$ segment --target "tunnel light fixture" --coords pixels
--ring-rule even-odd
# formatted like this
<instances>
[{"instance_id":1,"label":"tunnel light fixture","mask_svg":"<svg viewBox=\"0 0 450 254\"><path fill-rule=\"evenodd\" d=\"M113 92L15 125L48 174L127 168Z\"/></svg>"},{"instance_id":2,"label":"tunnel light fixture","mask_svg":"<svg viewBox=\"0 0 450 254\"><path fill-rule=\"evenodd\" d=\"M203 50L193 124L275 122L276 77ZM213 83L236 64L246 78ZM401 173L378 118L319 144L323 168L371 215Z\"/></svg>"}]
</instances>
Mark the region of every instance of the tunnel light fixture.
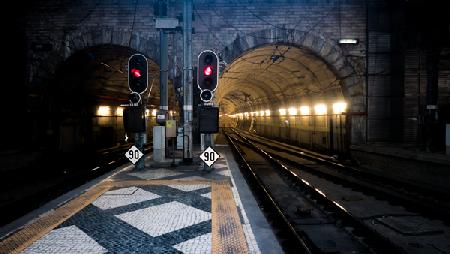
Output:
<instances>
[{"instance_id":1,"label":"tunnel light fixture","mask_svg":"<svg viewBox=\"0 0 450 254\"><path fill-rule=\"evenodd\" d=\"M297 108L295 107L292 107L288 108L288 111L289 115L293 116L297 115Z\"/></svg>"},{"instance_id":2,"label":"tunnel light fixture","mask_svg":"<svg viewBox=\"0 0 450 254\"><path fill-rule=\"evenodd\" d=\"M250 117L249 116L249 112L244 112L245 119L246 118Z\"/></svg>"},{"instance_id":3,"label":"tunnel light fixture","mask_svg":"<svg viewBox=\"0 0 450 254\"><path fill-rule=\"evenodd\" d=\"M265 115L265 111L261 110L260 112L260 116L264 116Z\"/></svg>"},{"instance_id":4,"label":"tunnel light fixture","mask_svg":"<svg viewBox=\"0 0 450 254\"><path fill-rule=\"evenodd\" d=\"M336 114L343 114L341 113L346 112L347 107L347 103L345 102L337 102L333 104L333 113Z\"/></svg>"},{"instance_id":5,"label":"tunnel light fixture","mask_svg":"<svg viewBox=\"0 0 450 254\"><path fill-rule=\"evenodd\" d=\"M116 110L116 116L123 116L123 109L124 111L123 107L117 107Z\"/></svg>"},{"instance_id":6,"label":"tunnel light fixture","mask_svg":"<svg viewBox=\"0 0 450 254\"><path fill-rule=\"evenodd\" d=\"M358 43L358 39L352 38L341 38L343 39L339 39L339 44L356 44Z\"/></svg>"},{"instance_id":7,"label":"tunnel light fixture","mask_svg":"<svg viewBox=\"0 0 450 254\"><path fill-rule=\"evenodd\" d=\"M97 110L97 115L100 116L111 116L111 108L108 106L99 106Z\"/></svg>"},{"instance_id":8,"label":"tunnel light fixture","mask_svg":"<svg viewBox=\"0 0 450 254\"><path fill-rule=\"evenodd\" d=\"M286 109L284 108L280 108L279 110L279 114L282 116L286 115Z\"/></svg>"},{"instance_id":9,"label":"tunnel light fixture","mask_svg":"<svg viewBox=\"0 0 450 254\"><path fill-rule=\"evenodd\" d=\"M270 116L271 112L270 110L265 110L265 116Z\"/></svg>"},{"instance_id":10,"label":"tunnel light fixture","mask_svg":"<svg viewBox=\"0 0 450 254\"><path fill-rule=\"evenodd\" d=\"M310 107L308 106L301 106L300 109L300 114L303 115L310 115Z\"/></svg>"},{"instance_id":11,"label":"tunnel light fixture","mask_svg":"<svg viewBox=\"0 0 450 254\"><path fill-rule=\"evenodd\" d=\"M318 115L326 115L327 113L327 106L324 104L316 104L314 108L315 114Z\"/></svg>"},{"instance_id":12,"label":"tunnel light fixture","mask_svg":"<svg viewBox=\"0 0 450 254\"><path fill-rule=\"evenodd\" d=\"M157 110L156 109L152 109L152 114L151 114L154 118L156 116L157 112Z\"/></svg>"}]
</instances>

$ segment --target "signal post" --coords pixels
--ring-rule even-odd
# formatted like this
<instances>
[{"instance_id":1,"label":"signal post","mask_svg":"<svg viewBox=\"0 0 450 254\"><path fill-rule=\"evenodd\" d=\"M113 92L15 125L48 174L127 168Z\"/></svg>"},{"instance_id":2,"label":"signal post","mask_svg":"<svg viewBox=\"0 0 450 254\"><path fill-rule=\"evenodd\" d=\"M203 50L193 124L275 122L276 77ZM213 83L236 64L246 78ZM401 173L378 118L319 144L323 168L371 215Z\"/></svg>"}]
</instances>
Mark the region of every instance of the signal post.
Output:
<instances>
[{"instance_id":1,"label":"signal post","mask_svg":"<svg viewBox=\"0 0 450 254\"><path fill-rule=\"evenodd\" d=\"M148 84L148 65L147 58L141 54L134 54L129 58L128 65L128 84L130 91L129 100L129 104L125 106L123 115L125 132L130 133L134 133L135 139L135 144L126 154L127 158L135 165L135 170L143 170L145 165L143 156L146 131L145 102L141 99L141 94L147 90Z\"/></svg>"},{"instance_id":2,"label":"signal post","mask_svg":"<svg viewBox=\"0 0 450 254\"><path fill-rule=\"evenodd\" d=\"M219 156L213 149L212 134L219 132L219 108L215 106L212 100L218 84L219 72L218 56L213 51L209 50L205 50L198 55L198 66L197 81L198 87L201 91L200 95L202 103L198 108L199 126L199 130L203 138L201 140L204 151L199 157L204 161L204 170L213 170L212 166Z\"/></svg>"}]
</instances>

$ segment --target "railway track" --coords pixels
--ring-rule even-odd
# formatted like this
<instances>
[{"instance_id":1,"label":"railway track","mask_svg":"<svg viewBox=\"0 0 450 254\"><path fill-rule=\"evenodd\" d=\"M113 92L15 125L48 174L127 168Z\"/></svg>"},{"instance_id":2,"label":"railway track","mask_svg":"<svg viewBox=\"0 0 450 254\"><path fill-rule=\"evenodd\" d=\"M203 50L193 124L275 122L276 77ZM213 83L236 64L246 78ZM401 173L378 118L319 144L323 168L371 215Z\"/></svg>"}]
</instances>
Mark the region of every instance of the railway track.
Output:
<instances>
[{"instance_id":1,"label":"railway track","mask_svg":"<svg viewBox=\"0 0 450 254\"><path fill-rule=\"evenodd\" d=\"M273 141L249 132L234 132L240 136L264 149L271 156L289 165L300 168L304 171L316 174L331 181L355 188L408 207L418 213L425 214L429 217L444 221L450 225L450 194L430 189L426 189L393 179L373 174L339 162L334 157L317 153L277 141Z\"/></svg>"},{"instance_id":2,"label":"railway track","mask_svg":"<svg viewBox=\"0 0 450 254\"><path fill-rule=\"evenodd\" d=\"M281 148L279 143L266 140L255 141L256 136L233 131L226 134L248 178L256 189L255 194L259 194L264 206L278 222L278 226L282 225L280 231L284 231L285 247L286 252L298 253L300 251L307 253L449 253L450 228L445 223L418 212L409 202L404 202L396 194L389 198L388 191L381 191L385 186L379 186L372 190L369 177L366 185L361 184L362 180L357 173L347 173L346 177L336 167L344 171L345 166L332 158L322 155L296 150L293 146ZM307 157L292 154L302 152ZM335 173L329 173L330 169Z\"/></svg>"}]
</instances>

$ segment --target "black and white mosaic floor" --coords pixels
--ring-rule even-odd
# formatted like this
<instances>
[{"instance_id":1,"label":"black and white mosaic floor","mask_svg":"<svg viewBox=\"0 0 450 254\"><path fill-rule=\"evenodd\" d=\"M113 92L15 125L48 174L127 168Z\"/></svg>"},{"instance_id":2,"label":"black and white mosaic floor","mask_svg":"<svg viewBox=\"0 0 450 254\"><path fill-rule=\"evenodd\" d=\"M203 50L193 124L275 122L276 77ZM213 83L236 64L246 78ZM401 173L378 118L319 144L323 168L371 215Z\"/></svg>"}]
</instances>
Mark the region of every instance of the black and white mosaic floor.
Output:
<instances>
[{"instance_id":1,"label":"black and white mosaic floor","mask_svg":"<svg viewBox=\"0 0 450 254\"><path fill-rule=\"evenodd\" d=\"M146 170L141 172L134 172L128 173L128 177L132 179L139 179L152 180L156 179L165 180L171 180L175 179L180 180L230 180L231 175L229 170L227 166L225 158L219 158L214 165L214 169L210 171L201 170L203 167L199 166L198 170L192 170L192 168L188 168L178 167L174 169L170 168L155 168L150 170ZM123 175L120 176L123 180Z\"/></svg>"},{"instance_id":2,"label":"black and white mosaic floor","mask_svg":"<svg viewBox=\"0 0 450 254\"><path fill-rule=\"evenodd\" d=\"M147 185L113 189L103 194L92 203L70 218L46 235L25 249L23 253L211 253L211 229L212 225L211 202L211 186L207 184L186 185ZM117 178L149 179L160 179L203 180L207 179L228 180L233 184L232 190L238 209L250 253L260 253L255 239L232 178L225 159L221 158L215 165L215 169L207 174L203 171L163 169L152 169L141 172L127 172Z\"/></svg>"},{"instance_id":3,"label":"black and white mosaic floor","mask_svg":"<svg viewBox=\"0 0 450 254\"><path fill-rule=\"evenodd\" d=\"M24 253L156 253L211 253L211 201L210 197L211 187L207 185L163 185L161 186L144 186L123 188L110 191L105 193L93 203L85 208L25 250Z\"/></svg>"}]
</instances>

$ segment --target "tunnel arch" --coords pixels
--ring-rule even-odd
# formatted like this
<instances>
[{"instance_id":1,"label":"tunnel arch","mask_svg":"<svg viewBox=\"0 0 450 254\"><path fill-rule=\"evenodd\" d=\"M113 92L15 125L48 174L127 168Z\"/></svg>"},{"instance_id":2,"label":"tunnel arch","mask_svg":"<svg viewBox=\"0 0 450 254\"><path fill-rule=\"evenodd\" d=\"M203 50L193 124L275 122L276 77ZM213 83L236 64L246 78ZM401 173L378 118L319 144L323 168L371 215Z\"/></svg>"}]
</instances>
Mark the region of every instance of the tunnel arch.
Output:
<instances>
[{"instance_id":1,"label":"tunnel arch","mask_svg":"<svg viewBox=\"0 0 450 254\"><path fill-rule=\"evenodd\" d=\"M331 96L340 97L345 96L341 78L336 74L324 60L308 50L296 46L281 44L266 44L261 46L247 50L224 70L221 76L220 86L217 91L217 100L220 104L221 98L227 98L228 94L238 91L251 95L251 101L257 104L258 100L273 104L288 103L296 97L305 97Z\"/></svg>"},{"instance_id":2,"label":"tunnel arch","mask_svg":"<svg viewBox=\"0 0 450 254\"><path fill-rule=\"evenodd\" d=\"M89 47L85 47L75 51L57 66L53 79L49 81L48 87L49 93L41 95L46 98L46 104L48 109L55 142L61 151L69 153L83 151L92 153L96 150L114 146L125 143L125 133L122 120L123 110L122 104L127 104L130 91L128 87L128 73L127 66L128 60L131 55L139 52L129 47L110 44L102 44ZM141 96L146 100L148 108L159 104L159 65L148 57L149 83L149 88ZM107 112L101 112L102 107Z\"/></svg>"},{"instance_id":3,"label":"tunnel arch","mask_svg":"<svg viewBox=\"0 0 450 254\"><path fill-rule=\"evenodd\" d=\"M227 63L231 63L239 59L248 52L267 45L288 45L304 49L311 54L321 58L342 82L343 90L345 97L353 97L362 95L363 71L354 65L346 56L344 50L335 42L337 41L311 31L302 31L289 29L269 28L246 34L237 35L235 39L221 50L223 60Z\"/></svg>"},{"instance_id":4,"label":"tunnel arch","mask_svg":"<svg viewBox=\"0 0 450 254\"><path fill-rule=\"evenodd\" d=\"M154 38L149 35L139 31L132 32L125 30L119 30L108 27L101 27L99 28L79 29L63 35L57 34L53 34L49 35L45 38L36 37L29 43L30 47L28 56L29 60L28 69L28 79L30 83L37 85L45 84L55 73L59 65L76 52L93 47L104 45L115 45L129 48L136 52L142 53L159 65L159 38ZM49 50L37 51L32 49L33 45L42 45L49 44Z\"/></svg>"},{"instance_id":5,"label":"tunnel arch","mask_svg":"<svg viewBox=\"0 0 450 254\"><path fill-rule=\"evenodd\" d=\"M69 89L69 93L74 92L78 89L85 91L87 96L95 97L96 102L104 102L127 103L129 93L127 67L129 57L133 54L141 53L131 48L124 46L109 44L94 45L96 46L82 48L74 52L62 62L55 70L55 77L50 86L57 92L63 93ZM153 59L146 55L148 63L149 88L142 94L151 98L150 104L156 104L156 98L159 97L159 65Z\"/></svg>"},{"instance_id":6,"label":"tunnel arch","mask_svg":"<svg viewBox=\"0 0 450 254\"><path fill-rule=\"evenodd\" d=\"M348 49L343 48L338 44L336 39L329 38L314 31L302 31L290 29L269 28L250 33L237 35L235 39L220 51L223 60L227 65L221 77L226 77L226 73L233 65L237 61L253 51L263 47L281 45L288 46L299 49L309 56L319 59L326 69L328 69L335 77L333 83L337 83L341 89L344 97L349 105L348 112L356 112L357 114L349 120L350 132L351 130L350 139L352 144L365 143L366 127L365 115L366 113L365 88L365 65L362 58L356 60L348 57ZM282 95L276 100L279 101L289 100L289 96ZM218 97L222 96L218 90ZM222 81L220 86L225 85Z\"/></svg>"}]
</instances>

